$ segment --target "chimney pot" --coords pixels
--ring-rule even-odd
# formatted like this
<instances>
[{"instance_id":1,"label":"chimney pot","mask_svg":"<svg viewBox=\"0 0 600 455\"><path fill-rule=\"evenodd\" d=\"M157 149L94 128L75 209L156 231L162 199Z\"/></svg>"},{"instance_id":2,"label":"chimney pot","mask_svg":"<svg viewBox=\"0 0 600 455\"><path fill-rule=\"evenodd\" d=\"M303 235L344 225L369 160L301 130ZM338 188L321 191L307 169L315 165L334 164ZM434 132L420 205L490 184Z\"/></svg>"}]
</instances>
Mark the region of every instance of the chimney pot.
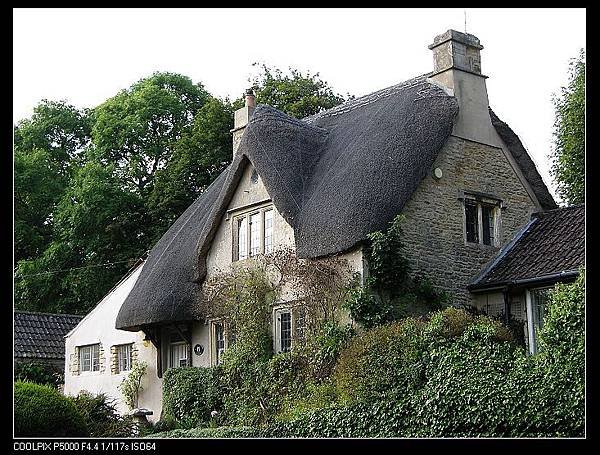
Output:
<instances>
[{"instance_id":1,"label":"chimney pot","mask_svg":"<svg viewBox=\"0 0 600 455\"><path fill-rule=\"evenodd\" d=\"M252 108L256 107L256 103L255 96L254 92L252 88L250 88L246 90L245 95L245 106L251 108Z\"/></svg>"}]
</instances>

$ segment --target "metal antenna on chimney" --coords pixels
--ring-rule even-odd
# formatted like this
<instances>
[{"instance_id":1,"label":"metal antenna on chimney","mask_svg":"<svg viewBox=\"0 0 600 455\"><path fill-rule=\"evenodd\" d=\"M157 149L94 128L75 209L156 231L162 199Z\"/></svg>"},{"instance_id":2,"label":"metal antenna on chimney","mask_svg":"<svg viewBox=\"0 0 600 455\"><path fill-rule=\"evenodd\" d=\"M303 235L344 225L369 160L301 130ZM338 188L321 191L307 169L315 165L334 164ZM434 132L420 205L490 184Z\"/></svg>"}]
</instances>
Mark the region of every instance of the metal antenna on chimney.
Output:
<instances>
[{"instance_id":1,"label":"metal antenna on chimney","mask_svg":"<svg viewBox=\"0 0 600 455\"><path fill-rule=\"evenodd\" d=\"M464 22L465 30L465 34L467 34L467 17L466 10L464 10Z\"/></svg>"}]
</instances>

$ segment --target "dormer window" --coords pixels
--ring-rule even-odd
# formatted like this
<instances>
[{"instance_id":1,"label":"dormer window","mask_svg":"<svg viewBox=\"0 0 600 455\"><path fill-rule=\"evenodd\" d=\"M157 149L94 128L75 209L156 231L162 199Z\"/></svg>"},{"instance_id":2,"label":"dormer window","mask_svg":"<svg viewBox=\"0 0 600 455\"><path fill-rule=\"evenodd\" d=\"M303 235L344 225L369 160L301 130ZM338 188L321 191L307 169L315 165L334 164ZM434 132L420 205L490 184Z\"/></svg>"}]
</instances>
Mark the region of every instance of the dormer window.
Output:
<instances>
[{"instance_id":1,"label":"dormer window","mask_svg":"<svg viewBox=\"0 0 600 455\"><path fill-rule=\"evenodd\" d=\"M467 243L494 246L500 245L499 233L500 201L495 199L478 197L476 196L465 195L464 203L465 217L465 238Z\"/></svg>"},{"instance_id":2,"label":"dormer window","mask_svg":"<svg viewBox=\"0 0 600 455\"><path fill-rule=\"evenodd\" d=\"M233 218L234 233L233 238L233 261L241 260L256 256L260 254L270 254L273 250L273 205L268 206L257 209L238 215Z\"/></svg>"}]
</instances>

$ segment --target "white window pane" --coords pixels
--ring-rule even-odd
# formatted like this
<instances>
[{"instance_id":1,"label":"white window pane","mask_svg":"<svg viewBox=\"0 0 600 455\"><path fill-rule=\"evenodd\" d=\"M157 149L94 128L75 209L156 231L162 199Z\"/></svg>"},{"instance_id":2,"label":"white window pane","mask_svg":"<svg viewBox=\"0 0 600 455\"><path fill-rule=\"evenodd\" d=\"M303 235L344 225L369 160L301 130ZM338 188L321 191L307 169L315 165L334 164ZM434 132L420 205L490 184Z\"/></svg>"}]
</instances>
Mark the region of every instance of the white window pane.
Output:
<instances>
[{"instance_id":1,"label":"white window pane","mask_svg":"<svg viewBox=\"0 0 600 455\"><path fill-rule=\"evenodd\" d=\"M244 218L238 220L238 259L245 259L248 257L247 246L247 220L244 216Z\"/></svg>"},{"instance_id":2,"label":"white window pane","mask_svg":"<svg viewBox=\"0 0 600 455\"><path fill-rule=\"evenodd\" d=\"M260 215L261 214L257 213L250 216L250 256L254 256L260 254Z\"/></svg>"},{"instance_id":3,"label":"white window pane","mask_svg":"<svg viewBox=\"0 0 600 455\"><path fill-rule=\"evenodd\" d=\"M269 210L264 212L264 242L265 254L271 253L273 248L273 210Z\"/></svg>"}]
</instances>

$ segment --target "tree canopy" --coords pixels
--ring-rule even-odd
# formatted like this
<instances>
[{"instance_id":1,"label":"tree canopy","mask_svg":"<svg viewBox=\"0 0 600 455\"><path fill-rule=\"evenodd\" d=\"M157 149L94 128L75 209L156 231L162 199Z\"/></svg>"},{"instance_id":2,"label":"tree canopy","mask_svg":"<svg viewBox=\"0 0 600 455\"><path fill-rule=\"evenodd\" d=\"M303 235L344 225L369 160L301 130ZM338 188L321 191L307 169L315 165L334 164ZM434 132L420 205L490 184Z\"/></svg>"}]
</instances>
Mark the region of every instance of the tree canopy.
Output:
<instances>
[{"instance_id":1,"label":"tree canopy","mask_svg":"<svg viewBox=\"0 0 600 455\"><path fill-rule=\"evenodd\" d=\"M232 144L233 112L243 102L241 98L234 102L212 96L203 86L180 74L157 72L138 81L92 109L79 109L63 101L41 101L32 116L18 123L14 129L15 243L15 307L20 309L81 314L88 312L140 257L151 248L177 218L232 161ZM292 69L290 74L263 66L263 73L253 80L259 102L269 104L301 119L345 101L317 76Z\"/></svg>"},{"instance_id":2,"label":"tree canopy","mask_svg":"<svg viewBox=\"0 0 600 455\"><path fill-rule=\"evenodd\" d=\"M585 66L585 52L582 48L578 57L571 60L569 68L569 81L567 87L562 87L560 95L554 98L555 112L556 117L554 127L554 149L552 153L552 174L558 186L559 195L570 205L577 204L585 202Z\"/></svg>"}]
</instances>

